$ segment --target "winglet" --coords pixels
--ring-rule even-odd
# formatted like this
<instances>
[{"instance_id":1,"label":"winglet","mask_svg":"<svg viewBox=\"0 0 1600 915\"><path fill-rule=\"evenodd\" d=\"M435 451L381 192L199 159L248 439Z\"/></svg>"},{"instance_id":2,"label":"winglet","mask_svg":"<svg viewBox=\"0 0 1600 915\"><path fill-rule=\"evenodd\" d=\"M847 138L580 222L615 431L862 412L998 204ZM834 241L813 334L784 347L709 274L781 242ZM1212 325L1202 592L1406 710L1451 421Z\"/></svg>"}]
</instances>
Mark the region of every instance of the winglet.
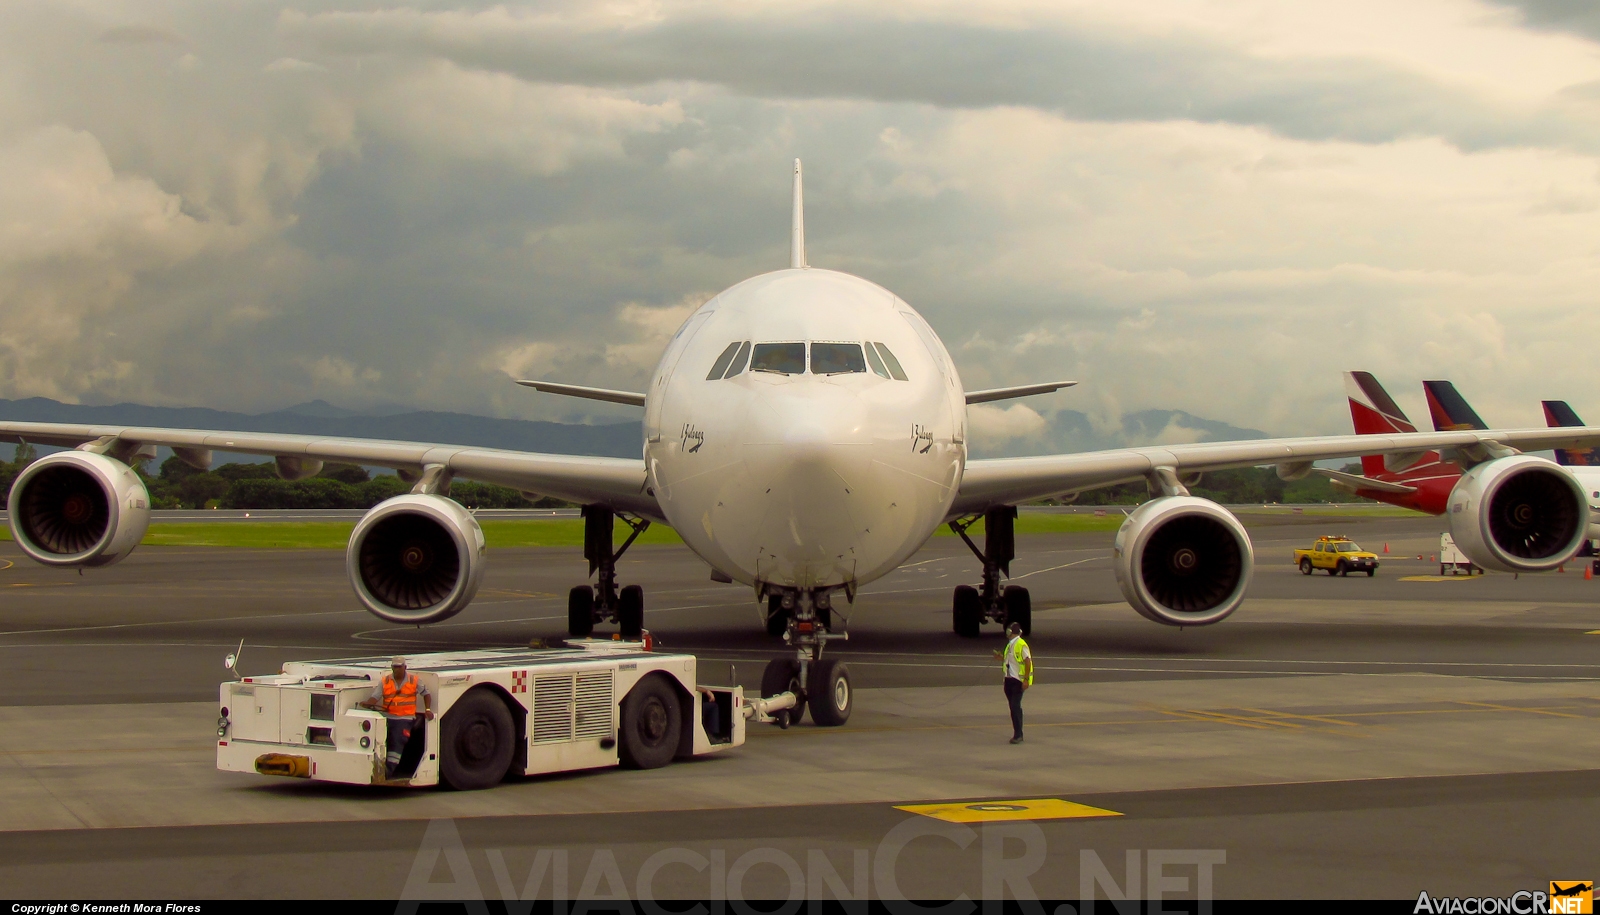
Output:
<instances>
[{"instance_id":1,"label":"winglet","mask_svg":"<svg viewBox=\"0 0 1600 915\"><path fill-rule=\"evenodd\" d=\"M801 160L797 158L794 160L793 183L792 220L791 257L791 268L798 269L807 267L805 256L804 225Z\"/></svg>"}]
</instances>

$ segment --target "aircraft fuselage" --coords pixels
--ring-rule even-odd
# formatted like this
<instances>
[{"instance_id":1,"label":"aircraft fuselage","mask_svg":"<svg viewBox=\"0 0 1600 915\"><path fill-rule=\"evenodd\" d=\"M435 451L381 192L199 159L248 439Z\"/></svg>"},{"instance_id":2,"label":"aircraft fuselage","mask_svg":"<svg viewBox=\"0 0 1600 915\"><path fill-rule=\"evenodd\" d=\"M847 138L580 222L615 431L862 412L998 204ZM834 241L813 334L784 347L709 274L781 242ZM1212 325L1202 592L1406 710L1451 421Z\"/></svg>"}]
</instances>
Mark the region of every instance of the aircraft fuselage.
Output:
<instances>
[{"instance_id":1,"label":"aircraft fuselage","mask_svg":"<svg viewBox=\"0 0 1600 915\"><path fill-rule=\"evenodd\" d=\"M808 590L865 584L892 570L921 546L949 513L966 460L964 394L948 352L918 313L883 287L847 274L814 268L780 270L743 281L711 299L687 319L664 353L646 392L644 456L650 484L665 517L698 555L739 582ZM707 378L734 344L736 361L718 378ZM874 344L884 346L899 366L889 365Z\"/></svg>"}]
</instances>

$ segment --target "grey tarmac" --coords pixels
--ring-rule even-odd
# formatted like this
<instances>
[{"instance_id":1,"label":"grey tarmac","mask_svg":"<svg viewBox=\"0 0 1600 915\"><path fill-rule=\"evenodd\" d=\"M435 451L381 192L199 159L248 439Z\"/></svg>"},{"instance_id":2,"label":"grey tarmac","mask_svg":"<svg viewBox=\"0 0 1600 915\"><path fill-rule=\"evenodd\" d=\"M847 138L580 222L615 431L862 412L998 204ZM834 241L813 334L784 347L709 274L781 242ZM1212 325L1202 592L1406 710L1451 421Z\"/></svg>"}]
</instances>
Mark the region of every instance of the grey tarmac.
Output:
<instances>
[{"instance_id":1,"label":"grey tarmac","mask_svg":"<svg viewBox=\"0 0 1600 915\"><path fill-rule=\"evenodd\" d=\"M387 626L355 607L338 552L143 548L122 565L81 575L33 566L5 543L0 572L0 765L11 777L0 798L0 881L15 896L388 896L400 892L448 824L485 895L500 897L499 872L520 892L537 848L565 849L570 893L614 863L630 896L650 861L664 861L644 887L660 896L707 896L711 871L673 860L738 863L742 893L784 896L791 877L838 873L848 886L859 854L877 863L906 830L943 830L909 840L867 890L930 897L985 894L985 860L1020 873L1034 849L1045 855L1025 879L1042 897L1075 898L1086 848L1122 884L1126 851L1199 850L1226 854L1212 870L1221 897L1475 895L1541 888L1544 880L1588 878L1600 780L1593 768L1600 746L1600 580L1585 582L1579 562L1560 575L1435 580L1439 518L1246 517L1256 544L1258 574L1245 607L1217 627L1177 631L1146 622L1121 603L1108 563L1110 533L1021 536L1013 577L1033 590L1039 685L1027 695L1028 743L1013 748L990 650L998 631L972 643L949 634L949 589L976 579L975 563L957 539L937 537L897 573L864 589L851 609L851 641L840 649L858 689L856 714L845 728L755 728L746 747L724 756L643 773L608 771L512 782L486 793L376 792L215 772L210 727L222 655L244 640L243 670L275 670L282 660L515 644L561 631L566 592L587 570L577 549L494 550L481 598L456 620L423 629ZM753 598L743 587L710 583L706 566L681 547L636 548L619 564L622 581L646 585L648 626L668 647L700 654L702 680L754 684L779 646L760 632ZM898 810L896 804L1060 798L1121 813L1116 817L957 825ZM1290 550L1322 533L1344 533L1388 554L1377 578L1304 577L1289 564ZM1187 884L1194 893L1196 866L1169 865ZM435 882L454 879L443 857L430 872Z\"/></svg>"}]
</instances>

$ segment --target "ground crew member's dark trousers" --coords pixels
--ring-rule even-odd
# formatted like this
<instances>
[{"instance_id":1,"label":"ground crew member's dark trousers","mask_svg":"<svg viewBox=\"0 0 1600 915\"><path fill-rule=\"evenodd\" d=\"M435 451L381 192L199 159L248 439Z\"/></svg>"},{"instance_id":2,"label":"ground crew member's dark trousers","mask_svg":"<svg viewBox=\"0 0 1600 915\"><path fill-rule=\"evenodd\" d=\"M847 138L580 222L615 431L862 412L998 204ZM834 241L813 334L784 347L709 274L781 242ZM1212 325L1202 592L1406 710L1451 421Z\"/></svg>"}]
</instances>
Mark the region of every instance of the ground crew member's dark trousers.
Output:
<instances>
[{"instance_id":1,"label":"ground crew member's dark trousers","mask_svg":"<svg viewBox=\"0 0 1600 915\"><path fill-rule=\"evenodd\" d=\"M386 762L389 773L393 774L401 759L402 753L411 736L415 718L389 718L386 723Z\"/></svg>"},{"instance_id":2,"label":"ground crew member's dark trousers","mask_svg":"<svg viewBox=\"0 0 1600 915\"><path fill-rule=\"evenodd\" d=\"M1022 708L1023 684L1018 678L1006 677L1004 681L1004 692L1008 702L1014 731L1014 737L1019 738L1023 736L1023 713Z\"/></svg>"}]
</instances>

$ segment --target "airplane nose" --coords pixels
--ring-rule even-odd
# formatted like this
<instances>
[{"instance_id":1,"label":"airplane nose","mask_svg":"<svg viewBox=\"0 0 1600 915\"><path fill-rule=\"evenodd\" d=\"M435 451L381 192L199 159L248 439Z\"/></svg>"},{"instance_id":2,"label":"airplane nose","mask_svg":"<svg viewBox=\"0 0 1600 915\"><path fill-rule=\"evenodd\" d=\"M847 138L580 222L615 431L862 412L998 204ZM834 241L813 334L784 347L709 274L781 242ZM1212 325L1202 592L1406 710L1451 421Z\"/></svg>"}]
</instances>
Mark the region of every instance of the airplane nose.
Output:
<instances>
[{"instance_id":1,"label":"airplane nose","mask_svg":"<svg viewBox=\"0 0 1600 915\"><path fill-rule=\"evenodd\" d=\"M754 406L747 425L748 436L744 451L747 479L760 482L753 496L762 506L753 546L762 551L769 581L782 579L817 584L853 579L857 527L853 509L871 463L863 411L851 397L817 397L814 392L808 397L767 396ZM772 568L774 561L785 568Z\"/></svg>"},{"instance_id":2,"label":"airplane nose","mask_svg":"<svg viewBox=\"0 0 1600 915\"><path fill-rule=\"evenodd\" d=\"M782 433L782 440L794 461L809 462L826 459L830 446L843 436L813 415L803 415L789 418Z\"/></svg>"}]
</instances>

